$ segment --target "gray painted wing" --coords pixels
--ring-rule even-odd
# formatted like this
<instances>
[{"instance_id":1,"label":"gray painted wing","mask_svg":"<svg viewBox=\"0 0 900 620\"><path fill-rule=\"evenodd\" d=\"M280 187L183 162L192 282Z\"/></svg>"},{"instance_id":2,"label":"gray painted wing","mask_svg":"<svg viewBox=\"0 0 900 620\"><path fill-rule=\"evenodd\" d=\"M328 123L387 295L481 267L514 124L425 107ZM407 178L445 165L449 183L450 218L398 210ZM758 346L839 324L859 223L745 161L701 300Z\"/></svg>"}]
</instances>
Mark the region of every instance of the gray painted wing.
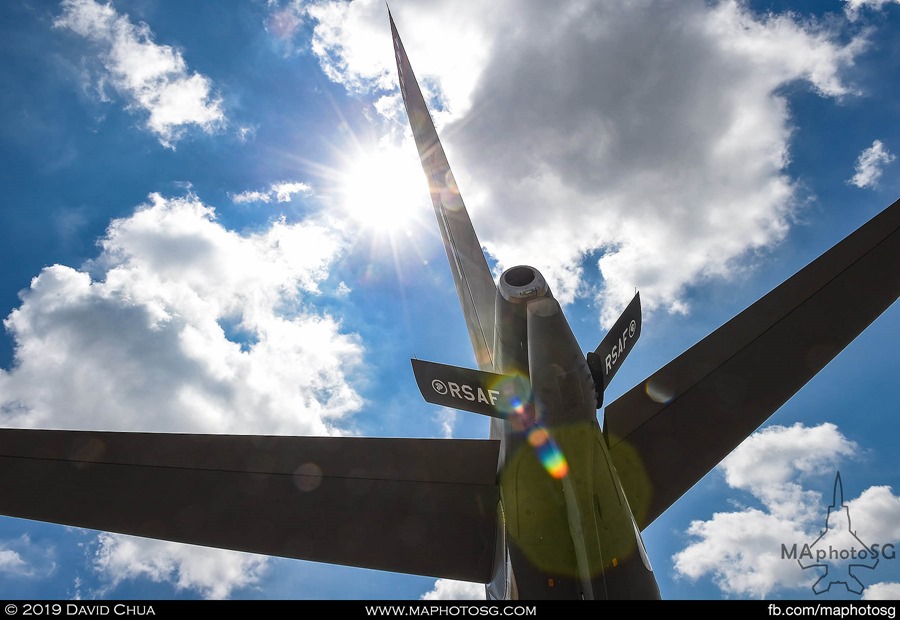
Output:
<instances>
[{"instance_id":1,"label":"gray painted wing","mask_svg":"<svg viewBox=\"0 0 900 620\"><path fill-rule=\"evenodd\" d=\"M639 525L645 528L768 418L899 297L900 288L900 205L898 201L713 333L608 406L605 413L605 429L610 440L611 455Z\"/></svg>"},{"instance_id":2,"label":"gray painted wing","mask_svg":"<svg viewBox=\"0 0 900 620\"><path fill-rule=\"evenodd\" d=\"M3 429L0 435L0 514L207 546L376 569L482 582L490 580L496 534L497 487L495 481L499 445L493 441L359 438L199 435Z\"/></svg>"},{"instance_id":3,"label":"gray painted wing","mask_svg":"<svg viewBox=\"0 0 900 620\"><path fill-rule=\"evenodd\" d=\"M423 168L427 178L436 216L478 365L481 370L493 370L494 312L496 287L477 237L451 171L450 167L396 28L391 16L390 21L401 90Z\"/></svg>"}]
</instances>

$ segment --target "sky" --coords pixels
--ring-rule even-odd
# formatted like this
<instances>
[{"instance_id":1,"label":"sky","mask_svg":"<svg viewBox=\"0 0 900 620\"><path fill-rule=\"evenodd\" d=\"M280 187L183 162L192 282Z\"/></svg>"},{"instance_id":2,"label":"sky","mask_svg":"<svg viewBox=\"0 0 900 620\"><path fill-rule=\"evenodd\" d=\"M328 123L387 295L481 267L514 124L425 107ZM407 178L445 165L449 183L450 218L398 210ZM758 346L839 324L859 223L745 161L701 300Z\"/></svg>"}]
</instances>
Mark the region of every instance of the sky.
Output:
<instances>
[{"instance_id":1,"label":"sky","mask_svg":"<svg viewBox=\"0 0 900 620\"><path fill-rule=\"evenodd\" d=\"M473 368L474 359L398 90L386 6L379 1L124 2L11 0L0 4L0 317L0 424L6 427L210 433L486 438L487 419L421 402L408 361L412 357ZM593 350L637 288L645 308L642 337L607 392L607 404L719 326L900 197L900 2L890 0L597 2L394 0L391 9L492 269L529 263L545 274L584 350ZM886 551L900 544L900 385L900 306L893 305L749 439L643 532L663 598L859 599L840 585L816 595L817 572L780 557L782 545L812 543L823 530L837 472L858 538L886 550L875 568L856 569L866 598L900 598L900 562ZM0 598L416 599L479 596L482 586L195 547L0 517Z\"/></svg>"}]
</instances>

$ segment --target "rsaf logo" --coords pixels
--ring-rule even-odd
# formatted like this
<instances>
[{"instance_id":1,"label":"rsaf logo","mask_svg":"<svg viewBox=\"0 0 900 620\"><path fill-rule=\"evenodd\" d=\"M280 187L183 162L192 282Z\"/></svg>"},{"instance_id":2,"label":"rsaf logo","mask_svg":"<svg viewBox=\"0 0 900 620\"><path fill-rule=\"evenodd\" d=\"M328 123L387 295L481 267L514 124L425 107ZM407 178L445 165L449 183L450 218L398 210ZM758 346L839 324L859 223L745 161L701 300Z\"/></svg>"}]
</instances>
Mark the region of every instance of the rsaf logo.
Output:
<instances>
[{"instance_id":1,"label":"rsaf logo","mask_svg":"<svg viewBox=\"0 0 900 620\"><path fill-rule=\"evenodd\" d=\"M621 358L624 358L626 346L633 338L637 328L636 320L632 319L629 325L622 333L616 344L612 348L610 353L605 356L605 370L608 375L613 367Z\"/></svg>"},{"instance_id":2,"label":"rsaf logo","mask_svg":"<svg viewBox=\"0 0 900 620\"><path fill-rule=\"evenodd\" d=\"M450 381L445 382L435 378L431 383L432 389L438 394L442 396L449 395L450 397L487 404L494 406L500 393L499 391L489 389L485 390L480 387L475 387Z\"/></svg>"}]
</instances>

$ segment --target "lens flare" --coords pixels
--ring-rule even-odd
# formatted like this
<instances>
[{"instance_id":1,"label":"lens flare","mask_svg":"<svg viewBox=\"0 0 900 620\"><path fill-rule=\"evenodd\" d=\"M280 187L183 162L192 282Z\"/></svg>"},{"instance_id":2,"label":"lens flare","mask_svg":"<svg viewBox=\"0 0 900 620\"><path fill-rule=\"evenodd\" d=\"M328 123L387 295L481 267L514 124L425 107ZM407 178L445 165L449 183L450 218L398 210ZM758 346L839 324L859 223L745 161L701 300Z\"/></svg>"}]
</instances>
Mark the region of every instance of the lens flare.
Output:
<instances>
[{"instance_id":1,"label":"lens flare","mask_svg":"<svg viewBox=\"0 0 900 620\"><path fill-rule=\"evenodd\" d=\"M537 449L548 443L551 439L544 429L537 427L533 427L528 434L528 441L531 446Z\"/></svg>"},{"instance_id":2,"label":"lens flare","mask_svg":"<svg viewBox=\"0 0 900 620\"><path fill-rule=\"evenodd\" d=\"M569 470L567 461L557 445L547 431L538 426L533 426L528 432L527 438L530 445L535 448L538 458L546 470L553 478L561 479L567 475Z\"/></svg>"},{"instance_id":3,"label":"lens flare","mask_svg":"<svg viewBox=\"0 0 900 620\"><path fill-rule=\"evenodd\" d=\"M505 414L513 428L525 434L528 442L532 447L543 466L552 477L560 479L568 474L569 468L566 458L548 432L538 424L537 413L529 380L522 376L504 376L488 388L498 393L496 408Z\"/></svg>"},{"instance_id":4,"label":"lens flare","mask_svg":"<svg viewBox=\"0 0 900 620\"><path fill-rule=\"evenodd\" d=\"M536 421L531 388L527 378L516 375L503 376L488 387L498 395L494 408L503 413L519 431L525 431L533 425Z\"/></svg>"},{"instance_id":5,"label":"lens flare","mask_svg":"<svg viewBox=\"0 0 900 620\"><path fill-rule=\"evenodd\" d=\"M645 385L645 390L648 396L655 402L666 404L670 402L674 397L674 390L663 382L662 381L650 378Z\"/></svg>"}]
</instances>

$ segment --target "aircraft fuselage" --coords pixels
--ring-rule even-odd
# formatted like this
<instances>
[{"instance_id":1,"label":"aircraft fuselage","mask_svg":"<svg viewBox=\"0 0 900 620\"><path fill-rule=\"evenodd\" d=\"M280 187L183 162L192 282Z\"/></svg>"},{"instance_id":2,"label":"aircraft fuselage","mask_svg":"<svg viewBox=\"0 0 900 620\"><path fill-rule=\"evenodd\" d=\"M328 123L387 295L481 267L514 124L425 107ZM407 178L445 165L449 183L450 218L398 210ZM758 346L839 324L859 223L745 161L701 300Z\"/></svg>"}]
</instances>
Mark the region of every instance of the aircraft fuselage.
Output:
<instances>
[{"instance_id":1,"label":"aircraft fuselage","mask_svg":"<svg viewBox=\"0 0 900 620\"><path fill-rule=\"evenodd\" d=\"M506 419L493 418L490 437L501 441L498 475L501 493L498 546L493 577L487 588L488 598L659 598L658 587L596 417L597 390L583 353L562 312L539 271L522 265L503 272L497 289L494 341L494 372L529 377L533 392L533 405L524 403Z\"/></svg>"}]
</instances>

